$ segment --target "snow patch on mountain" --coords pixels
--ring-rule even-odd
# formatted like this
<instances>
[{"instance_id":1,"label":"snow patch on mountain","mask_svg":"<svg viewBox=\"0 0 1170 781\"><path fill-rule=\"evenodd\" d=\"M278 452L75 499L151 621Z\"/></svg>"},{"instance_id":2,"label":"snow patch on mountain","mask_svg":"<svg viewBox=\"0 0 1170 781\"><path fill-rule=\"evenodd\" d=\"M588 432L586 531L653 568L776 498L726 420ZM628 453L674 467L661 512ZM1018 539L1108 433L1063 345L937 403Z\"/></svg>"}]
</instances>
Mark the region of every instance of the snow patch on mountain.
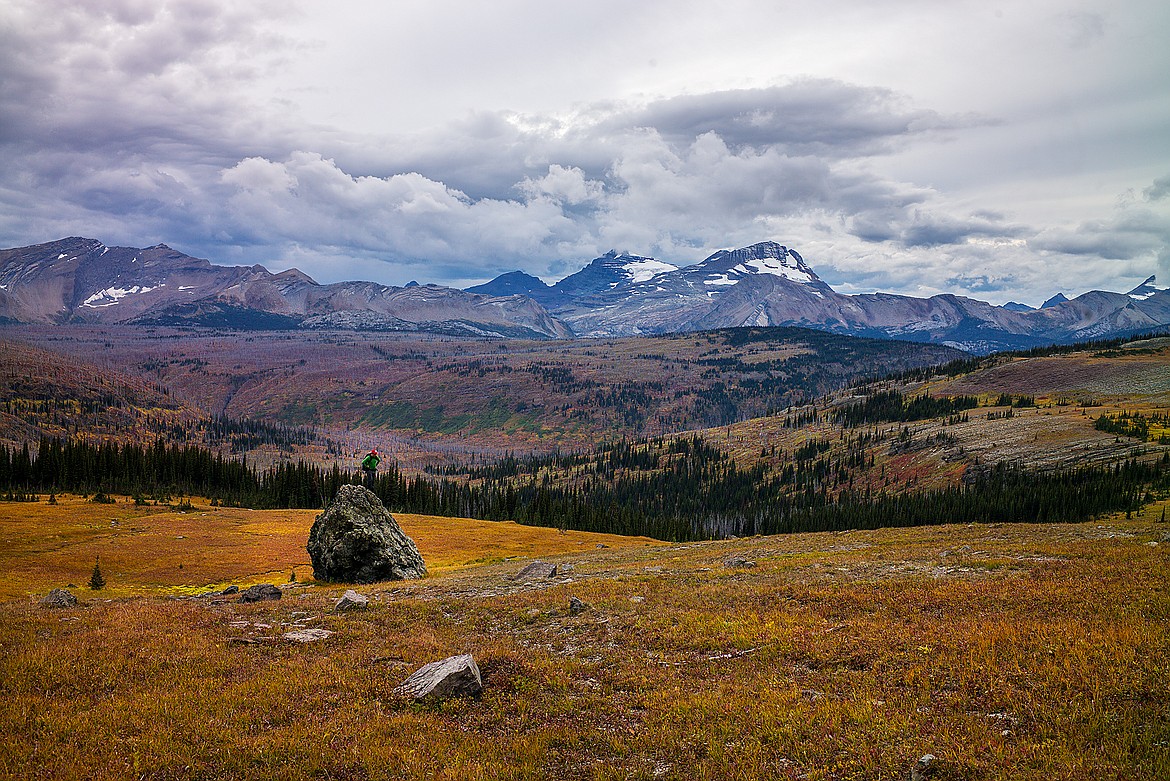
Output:
<instances>
[{"instance_id":1,"label":"snow patch on mountain","mask_svg":"<svg viewBox=\"0 0 1170 781\"><path fill-rule=\"evenodd\" d=\"M1152 275L1140 285L1132 290L1127 294L1129 298L1139 301L1143 301L1147 300L1158 293L1170 290L1168 287L1158 287L1156 284L1156 275Z\"/></svg>"},{"instance_id":2,"label":"snow patch on mountain","mask_svg":"<svg viewBox=\"0 0 1170 781\"><path fill-rule=\"evenodd\" d=\"M659 274L672 272L677 270L676 266L652 258L631 256L624 254L617 259L628 258L630 259L619 267L626 275L629 282L638 283L648 281Z\"/></svg>"},{"instance_id":3,"label":"snow patch on mountain","mask_svg":"<svg viewBox=\"0 0 1170 781\"><path fill-rule=\"evenodd\" d=\"M149 292L165 285L150 287L134 286L130 288L122 288L110 287L93 294L84 301L81 305L90 308L100 308L114 305L127 296Z\"/></svg>"}]
</instances>

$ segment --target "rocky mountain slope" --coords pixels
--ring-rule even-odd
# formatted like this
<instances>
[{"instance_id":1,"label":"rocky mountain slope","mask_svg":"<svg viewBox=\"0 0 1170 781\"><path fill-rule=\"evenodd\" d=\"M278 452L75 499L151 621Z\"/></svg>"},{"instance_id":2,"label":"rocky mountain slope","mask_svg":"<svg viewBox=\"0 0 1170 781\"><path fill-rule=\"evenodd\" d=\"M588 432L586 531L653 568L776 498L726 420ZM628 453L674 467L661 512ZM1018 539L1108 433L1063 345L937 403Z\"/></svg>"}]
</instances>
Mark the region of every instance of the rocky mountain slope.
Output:
<instances>
[{"instance_id":1,"label":"rocky mountain slope","mask_svg":"<svg viewBox=\"0 0 1170 781\"><path fill-rule=\"evenodd\" d=\"M434 285L391 287L369 282L345 282L322 286L295 268L274 275L261 266L225 267L185 255L162 244L148 248L108 247L93 239L70 238L34 246L0 251L0 321L31 323L125 323L175 325L208 325L247 328L339 328L386 331L426 331L461 335L538 338L565 338L572 332L529 297L514 296L486 296Z\"/></svg>"}]
</instances>

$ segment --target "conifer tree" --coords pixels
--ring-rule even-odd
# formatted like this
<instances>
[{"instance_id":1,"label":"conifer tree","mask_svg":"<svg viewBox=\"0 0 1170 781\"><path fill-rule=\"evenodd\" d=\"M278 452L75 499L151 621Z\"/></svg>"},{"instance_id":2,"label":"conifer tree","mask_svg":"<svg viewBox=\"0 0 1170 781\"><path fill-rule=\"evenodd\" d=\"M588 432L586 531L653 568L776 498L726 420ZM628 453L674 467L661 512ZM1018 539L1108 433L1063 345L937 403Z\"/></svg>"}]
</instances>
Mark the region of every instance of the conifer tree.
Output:
<instances>
[{"instance_id":1,"label":"conifer tree","mask_svg":"<svg viewBox=\"0 0 1170 781\"><path fill-rule=\"evenodd\" d=\"M95 563L88 585L91 590L99 590L103 589L105 585L105 581L100 570L100 558Z\"/></svg>"}]
</instances>

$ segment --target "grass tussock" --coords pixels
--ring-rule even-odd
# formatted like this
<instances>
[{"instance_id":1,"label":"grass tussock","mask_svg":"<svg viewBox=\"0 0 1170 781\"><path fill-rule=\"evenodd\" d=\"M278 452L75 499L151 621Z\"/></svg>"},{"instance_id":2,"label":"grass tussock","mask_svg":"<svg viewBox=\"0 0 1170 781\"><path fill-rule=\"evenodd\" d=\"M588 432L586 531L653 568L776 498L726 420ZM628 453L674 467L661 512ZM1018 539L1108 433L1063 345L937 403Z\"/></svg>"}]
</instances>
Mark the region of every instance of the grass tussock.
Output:
<instances>
[{"instance_id":1,"label":"grass tussock","mask_svg":"<svg viewBox=\"0 0 1170 781\"><path fill-rule=\"evenodd\" d=\"M933 753L939 779L1162 778L1170 776L1170 606L1165 531L1156 505L1137 517L1076 525L985 525L788 536L666 546L573 547L570 535L510 541L508 525L490 525L468 536L450 519L405 520L424 552L442 550L451 566L425 581L358 587L373 599L365 613L334 615L328 611L345 586L296 585L279 602L248 605L155 597L84 600L76 609L46 610L23 598L0 604L0 776L61 778L414 779L617 779L903 779L919 756ZM417 705L394 698L391 690L420 664L462 651L474 653L486 681L481 699ZM516 549L577 565L571 577L525 584L508 579L524 562L490 562L492 531L499 531L501 552ZM291 625L322 627L337 634L304 646L279 639ZM280 523L264 516L246 534L274 533ZM570 594L591 606L577 616L567 611ZM30 566L52 551L25 550L22 561ZM755 567L725 567L731 555L754 561Z\"/></svg>"}]
</instances>

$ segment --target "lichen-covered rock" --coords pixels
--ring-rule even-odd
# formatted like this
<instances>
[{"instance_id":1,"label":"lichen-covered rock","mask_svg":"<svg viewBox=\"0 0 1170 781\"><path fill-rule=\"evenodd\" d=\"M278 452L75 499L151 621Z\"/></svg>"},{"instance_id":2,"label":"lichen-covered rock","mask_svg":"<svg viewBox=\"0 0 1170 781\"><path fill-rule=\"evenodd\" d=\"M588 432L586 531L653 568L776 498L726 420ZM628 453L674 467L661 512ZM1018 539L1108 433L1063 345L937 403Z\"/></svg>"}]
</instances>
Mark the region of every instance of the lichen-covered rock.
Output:
<instances>
[{"instance_id":1,"label":"lichen-covered rock","mask_svg":"<svg viewBox=\"0 0 1170 781\"><path fill-rule=\"evenodd\" d=\"M314 577L322 581L360 583L421 578L427 576L425 564L415 544L400 528L395 520L375 494L361 485L343 485L334 500L316 519L310 531L307 547L314 569Z\"/></svg>"},{"instance_id":2,"label":"lichen-covered rock","mask_svg":"<svg viewBox=\"0 0 1170 781\"><path fill-rule=\"evenodd\" d=\"M283 595L280 589L272 584L259 584L250 587L242 592L239 598L239 602L248 603L263 601L275 601L281 599Z\"/></svg>"},{"instance_id":3,"label":"lichen-covered rock","mask_svg":"<svg viewBox=\"0 0 1170 781\"><path fill-rule=\"evenodd\" d=\"M51 590L40 602L41 606L52 608L60 608L73 607L78 604L78 600L75 595L64 589L57 588Z\"/></svg>"},{"instance_id":4,"label":"lichen-covered rock","mask_svg":"<svg viewBox=\"0 0 1170 781\"><path fill-rule=\"evenodd\" d=\"M482 691L482 679L478 668L471 654L464 654L429 663L415 672L394 690L396 694L417 699L440 699L463 696L478 696Z\"/></svg>"}]
</instances>

